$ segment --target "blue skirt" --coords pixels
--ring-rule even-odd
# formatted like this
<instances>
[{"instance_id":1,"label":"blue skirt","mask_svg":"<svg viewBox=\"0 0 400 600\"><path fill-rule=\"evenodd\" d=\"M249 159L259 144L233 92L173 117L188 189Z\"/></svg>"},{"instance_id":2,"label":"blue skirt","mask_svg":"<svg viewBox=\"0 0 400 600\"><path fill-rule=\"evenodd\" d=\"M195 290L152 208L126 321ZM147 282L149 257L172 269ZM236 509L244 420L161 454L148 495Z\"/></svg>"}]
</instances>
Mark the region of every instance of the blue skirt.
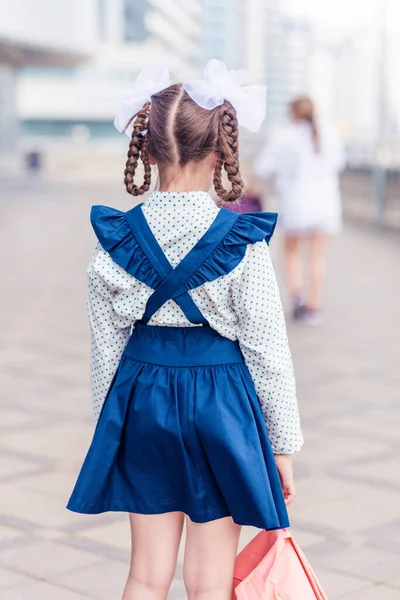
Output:
<instances>
[{"instance_id":1,"label":"blue skirt","mask_svg":"<svg viewBox=\"0 0 400 600\"><path fill-rule=\"evenodd\" d=\"M192 521L201 523L229 516L237 523L270 530L288 527L289 523L280 483L261 410L252 380L237 342L226 339L209 327L194 327L182 328L136 325L112 382L89 450L68 506L71 511L90 514L113 511L147 514L157 514L175 511L186 513Z\"/></svg>"}]
</instances>

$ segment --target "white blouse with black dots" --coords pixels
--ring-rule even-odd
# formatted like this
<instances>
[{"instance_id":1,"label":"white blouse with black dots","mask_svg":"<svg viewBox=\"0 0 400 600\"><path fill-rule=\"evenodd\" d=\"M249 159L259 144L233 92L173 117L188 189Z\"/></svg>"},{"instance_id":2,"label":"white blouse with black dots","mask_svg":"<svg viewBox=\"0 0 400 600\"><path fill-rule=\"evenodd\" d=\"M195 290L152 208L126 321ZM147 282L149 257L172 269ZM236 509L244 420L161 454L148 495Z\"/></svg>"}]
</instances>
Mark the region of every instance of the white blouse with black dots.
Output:
<instances>
[{"instance_id":1,"label":"white blouse with black dots","mask_svg":"<svg viewBox=\"0 0 400 600\"><path fill-rule=\"evenodd\" d=\"M273 451L277 453L292 453L299 450L303 442L296 396L294 374L281 301L267 244L263 241L248 246L244 258L234 270L189 292L196 304L211 326L223 336L238 341L253 380L263 412ZM131 326L143 316L146 304L153 290L127 273L113 261L109 254L98 243L88 268L89 292L88 306L91 329L91 373L94 413L97 419L129 336ZM167 192L153 192L143 207L143 212L154 235L172 266L176 267L211 225L219 209L206 192L173 193ZM179 306L170 299L151 318L149 325L168 326L191 326Z\"/></svg>"}]
</instances>

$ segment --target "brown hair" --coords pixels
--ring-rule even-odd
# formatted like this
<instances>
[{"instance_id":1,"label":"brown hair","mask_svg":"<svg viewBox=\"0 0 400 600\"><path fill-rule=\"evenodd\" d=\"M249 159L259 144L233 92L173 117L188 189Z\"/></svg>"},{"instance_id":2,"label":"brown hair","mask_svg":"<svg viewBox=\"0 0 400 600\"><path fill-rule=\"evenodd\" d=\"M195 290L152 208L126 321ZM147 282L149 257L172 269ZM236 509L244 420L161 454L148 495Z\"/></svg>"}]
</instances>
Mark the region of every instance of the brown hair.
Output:
<instances>
[{"instance_id":1,"label":"brown hair","mask_svg":"<svg viewBox=\"0 0 400 600\"><path fill-rule=\"evenodd\" d=\"M300 97L294 100L290 103L290 107L293 115L295 119L300 121L304 121L310 124L314 145L315 151L320 153L320 139L319 130L316 122L315 113L315 109L314 104L310 98L306 96Z\"/></svg>"},{"instance_id":2,"label":"brown hair","mask_svg":"<svg viewBox=\"0 0 400 600\"><path fill-rule=\"evenodd\" d=\"M214 152L217 158L213 181L215 190L220 199L226 202L234 202L241 197L244 185L240 173L238 143L239 132L235 109L226 101L221 105L212 110L203 109L196 104L184 90L181 84L175 84L151 96L151 103L146 103L133 117L133 130L129 148L124 180L128 193L137 196L149 191L151 180L151 170L149 159L149 153L160 167L175 163L183 167L190 162L199 162ZM139 188L134 182L134 177L139 159L144 163L144 181ZM225 190L222 182L223 168L231 184L231 190Z\"/></svg>"}]
</instances>

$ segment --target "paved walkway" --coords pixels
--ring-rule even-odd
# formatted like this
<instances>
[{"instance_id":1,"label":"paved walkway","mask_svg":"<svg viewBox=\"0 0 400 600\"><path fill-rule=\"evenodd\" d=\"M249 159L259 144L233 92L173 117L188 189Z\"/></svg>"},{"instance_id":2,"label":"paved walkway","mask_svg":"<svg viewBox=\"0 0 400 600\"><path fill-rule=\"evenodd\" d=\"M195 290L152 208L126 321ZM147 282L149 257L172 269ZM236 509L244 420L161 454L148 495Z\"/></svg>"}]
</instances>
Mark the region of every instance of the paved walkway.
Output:
<instances>
[{"instance_id":1,"label":"paved walkway","mask_svg":"<svg viewBox=\"0 0 400 600\"><path fill-rule=\"evenodd\" d=\"M64 507L92 433L88 371L88 338L85 307L85 267L94 242L86 215L92 203L109 203L128 208L129 197L110 186L60 186L34 182L28 190L27 185L3 187L0 191L0 249L2 257L0 311L1 348L0 435L0 591L1 600L118 600L126 574L129 551L129 533L125 516L111 515L84 517L65 511ZM398 600L400 596L400 485L399 477L400 383L399 363L400 245L395 241L350 229L331 245L325 323L321 328L289 327L307 444L296 460L298 496L291 515L295 533L321 578L330 600ZM179 570L170 598L185 598ZM243 543L255 532L245 531Z\"/></svg>"}]
</instances>

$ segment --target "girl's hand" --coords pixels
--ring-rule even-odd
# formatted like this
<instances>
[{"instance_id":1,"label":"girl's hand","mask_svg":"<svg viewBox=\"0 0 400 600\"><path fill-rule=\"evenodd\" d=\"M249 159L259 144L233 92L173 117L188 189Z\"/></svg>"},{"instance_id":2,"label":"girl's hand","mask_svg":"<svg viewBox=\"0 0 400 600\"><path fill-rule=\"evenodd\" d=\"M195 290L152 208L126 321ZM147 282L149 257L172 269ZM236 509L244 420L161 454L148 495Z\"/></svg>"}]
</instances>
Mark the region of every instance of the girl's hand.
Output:
<instances>
[{"instance_id":1,"label":"girl's hand","mask_svg":"<svg viewBox=\"0 0 400 600\"><path fill-rule=\"evenodd\" d=\"M293 479L292 456L289 454L275 454L275 460L279 475L281 483L283 495L285 500L286 506L289 506L293 501L295 497L296 493Z\"/></svg>"}]
</instances>

